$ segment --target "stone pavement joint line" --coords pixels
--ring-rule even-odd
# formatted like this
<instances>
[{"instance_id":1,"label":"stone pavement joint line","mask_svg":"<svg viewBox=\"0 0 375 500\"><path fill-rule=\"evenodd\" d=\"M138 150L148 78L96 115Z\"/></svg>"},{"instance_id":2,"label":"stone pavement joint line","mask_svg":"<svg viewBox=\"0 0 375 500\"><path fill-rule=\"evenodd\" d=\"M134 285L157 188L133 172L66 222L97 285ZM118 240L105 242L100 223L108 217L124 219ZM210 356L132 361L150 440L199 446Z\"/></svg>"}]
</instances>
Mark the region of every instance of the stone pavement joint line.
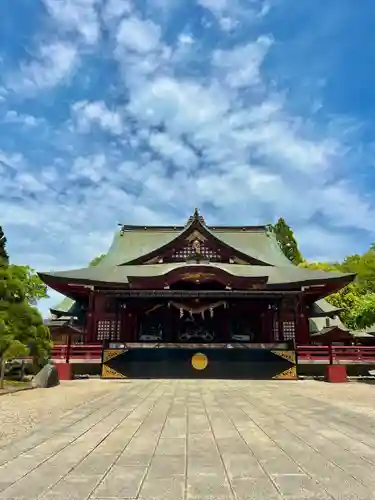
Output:
<instances>
[{"instance_id":1,"label":"stone pavement joint line","mask_svg":"<svg viewBox=\"0 0 375 500\"><path fill-rule=\"evenodd\" d=\"M48 420L31 433L0 450L0 500L118 500L122 499L145 500L355 500L375 500L375 411L371 406L373 386L353 383L341 387L311 381L291 382L284 381L138 380L117 384L117 388L105 397L97 398L56 420Z\"/></svg>"}]
</instances>

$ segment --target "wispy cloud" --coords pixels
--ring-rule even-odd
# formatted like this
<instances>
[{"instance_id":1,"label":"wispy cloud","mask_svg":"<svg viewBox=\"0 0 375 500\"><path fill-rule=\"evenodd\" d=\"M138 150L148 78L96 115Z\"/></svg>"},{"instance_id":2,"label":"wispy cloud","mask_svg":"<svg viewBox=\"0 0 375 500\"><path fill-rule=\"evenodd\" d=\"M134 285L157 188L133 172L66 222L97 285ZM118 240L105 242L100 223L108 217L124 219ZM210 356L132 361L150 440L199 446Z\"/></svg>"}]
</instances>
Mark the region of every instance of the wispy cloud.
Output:
<instances>
[{"instance_id":1,"label":"wispy cloud","mask_svg":"<svg viewBox=\"0 0 375 500\"><path fill-rule=\"evenodd\" d=\"M233 30L241 23L251 24L266 15L270 9L270 5L267 1L253 0L199 0L198 3L212 14L217 21L222 30L225 32Z\"/></svg>"},{"instance_id":2,"label":"wispy cloud","mask_svg":"<svg viewBox=\"0 0 375 500\"><path fill-rule=\"evenodd\" d=\"M99 39L101 34L98 9L100 2L97 0L42 0L52 19L56 22L57 27L63 31L79 34L83 41L89 44L95 44Z\"/></svg>"},{"instance_id":3,"label":"wispy cloud","mask_svg":"<svg viewBox=\"0 0 375 500\"><path fill-rule=\"evenodd\" d=\"M62 83L67 83L78 63L78 53L76 47L70 43L55 41L56 42L47 43L40 46L34 56L29 62L21 64L19 72L11 74L7 81L8 87L17 92L32 91L51 88Z\"/></svg>"},{"instance_id":4,"label":"wispy cloud","mask_svg":"<svg viewBox=\"0 0 375 500\"><path fill-rule=\"evenodd\" d=\"M26 50L20 54L16 45L2 67L3 88L0 106L4 122L0 125L0 222L6 228L12 257L41 269L83 266L97 254L106 250L117 223L183 223L196 205L202 208L209 223L267 223L282 215L293 225L308 257L333 259L365 247L374 237L375 204L372 196L374 177L370 168L374 138L368 117L350 102L342 111L334 97L339 93L327 74L325 85L308 83L314 97L306 97L295 81L304 79L308 62L303 59L311 10L301 4L299 23L282 30L289 8L286 2L247 1L203 0L192 2L110 0L44 0L45 10L39 10L35 30L24 43ZM292 65L288 51L293 49L293 92L288 75L279 68ZM326 55L317 38L307 52L317 51L322 59ZM333 40L328 53L341 52L339 40ZM16 19L17 11L9 13Z\"/></svg>"},{"instance_id":5,"label":"wispy cloud","mask_svg":"<svg viewBox=\"0 0 375 500\"><path fill-rule=\"evenodd\" d=\"M122 47L142 54L151 52L157 48L160 42L161 30L159 26L148 20L142 20L137 17L130 17L123 20L118 29L116 37L118 44Z\"/></svg>"},{"instance_id":6,"label":"wispy cloud","mask_svg":"<svg viewBox=\"0 0 375 500\"><path fill-rule=\"evenodd\" d=\"M21 114L16 111L12 110L8 110L5 115L4 118L4 122L14 124L23 125L26 127L32 127L37 126L40 121L34 116L27 114Z\"/></svg>"},{"instance_id":7,"label":"wispy cloud","mask_svg":"<svg viewBox=\"0 0 375 500\"><path fill-rule=\"evenodd\" d=\"M231 50L218 50L213 53L213 65L218 67L221 71L219 76L224 76L224 80L230 87L239 89L248 87L262 82L260 71L261 65L272 43L272 38L269 36L263 36L258 38L255 42L248 43L244 45L240 45Z\"/></svg>"},{"instance_id":8,"label":"wispy cloud","mask_svg":"<svg viewBox=\"0 0 375 500\"><path fill-rule=\"evenodd\" d=\"M108 0L105 4L102 10L102 16L105 22L109 22L120 19L126 14L132 12L133 8L132 3L127 0Z\"/></svg>"},{"instance_id":9,"label":"wispy cloud","mask_svg":"<svg viewBox=\"0 0 375 500\"><path fill-rule=\"evenodd\" d=\"M93 102L81 101L73 104L72 109L73 115L77 123L79 132L89 132L92 126L96 124L100 126L102 129L117 135L123 131L122 115L117 111L111 111L103 101Z\"/></svg>"}]
</instances>

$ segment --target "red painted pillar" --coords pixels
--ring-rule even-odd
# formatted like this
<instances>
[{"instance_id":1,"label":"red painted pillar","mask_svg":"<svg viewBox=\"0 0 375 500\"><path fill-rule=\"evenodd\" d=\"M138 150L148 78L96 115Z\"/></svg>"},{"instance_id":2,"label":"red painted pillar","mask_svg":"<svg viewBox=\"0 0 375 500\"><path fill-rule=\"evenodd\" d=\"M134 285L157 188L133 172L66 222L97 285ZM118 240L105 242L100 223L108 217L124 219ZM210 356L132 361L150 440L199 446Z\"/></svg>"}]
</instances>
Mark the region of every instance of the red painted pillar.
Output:
<instances>
[{"instance_id":1,"label":"red painted pillar","mask_svg":"<svg viewBox=\"0 0 375 500\"><path fill-rule=\"evenodd\" d=\"M325 379L327 382L334 383L344 383L348 381L347 374L347 369L345 365L339 365L331 364L326 367Z\"/></svg>"},{"instance_id":2,"label":"red painted pillar","mask_svg":"<svg viewBox=\"0 0 375 500\"><path fill-rule=\"evenodd\" d=\"M284 342L284 331L283 327L284 321L284 305L283 300L280 300L278 304L277 313L278 328L279 334L279 342Z\"/></svg>"},{"instance_id":3,"label":"red painted pillar","mask_svg":"<svg viewBox=\"0 0 375 500\"><path fill-rule=\"evenodd\" d=\"M72 366L70 363L71 348L72 340L72 336L70 332L66 335L65 358L64 362L59 363L55 363L58 375L59 380L73 380L73 373Z\"/></svg>"},{"instance_id":4,"label":"red painted pillar","mask_svg":"<svg viewBox=\"0 0 375 500\"><path fill-rule=\"evenodd\" d=\"M96 341L96 328L95 305L95 292L93 288L89 294L89 301L87 314L86 319L86 342L91 343Z\"/></svg>"},{"instance_id":5,"label":"red painted pillar","mask_svg":"<svg viewBox=\"0 0 375 500\"><path fill-rule=\"evenodd\" d=\"M299 305L297 309L296 322L296 345L306 345L310 343L309 326L308 315L306 306L304 302L303 296L301 296L299 300Z\"/></svg>"},{"instance_id":6,"label":"red painted pillar","mask_svg":"<svg viewBox=\"0 0 375 500\"><path fill-rule=\"evenodd\" d=\"M274 335L274 312L273 310L268 308L268 303L263 310L262 325L262 341L265 343L271 343L275 342Z\"/></svg>"},{"instance_id":7,"label":"red painted pillar","mask_svg":"<svg viewBox=\"0 0 375 500\"><path fill-rule=\"evenodd\" d=\"M55 364L58 374L59 380L72 380L73 378L73 373L72 364L68 363L57 363Z\"/></svg>"},{"instance_id":8,"label":"red painted pillar","mask_svg":"<svg viewBox=\"0 0 375 500\"><path fill-rule=\"evenodd\" d=\"M122 309L121 328L121 342L132 342L136 341L135 320L135 312L129 307L125 308L127 309Z\"/></svg>"}]
</instances>

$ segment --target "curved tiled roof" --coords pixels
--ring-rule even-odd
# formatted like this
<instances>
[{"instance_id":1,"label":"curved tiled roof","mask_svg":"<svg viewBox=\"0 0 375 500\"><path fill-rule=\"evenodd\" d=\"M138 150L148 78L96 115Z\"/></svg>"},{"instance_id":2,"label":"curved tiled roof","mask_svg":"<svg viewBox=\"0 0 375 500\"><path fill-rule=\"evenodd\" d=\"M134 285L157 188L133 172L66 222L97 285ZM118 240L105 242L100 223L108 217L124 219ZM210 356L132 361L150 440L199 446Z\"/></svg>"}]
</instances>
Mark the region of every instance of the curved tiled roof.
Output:
<instances>
[{"instance_id":1,"label":"curved tiled roof","mask_svg":"<svg viewBox=\"0 0 375 500\"><path fill-rule=\"evenodd\" d=\"M195 217L189 219L186 226L145 227L137 226L124 226L121 230L116 232L111 245L107 253L97 266L58 273L41 273L40 276L85 280L93 282L117 282L128 283L128 277L162 275L177 267L186 266L186 263L128 265L135 260L146 256L171 243L188 230ZM236 276L269 276L268 284L273 284L315 282L321 280L342 278L349 275L337 273L330 273L300 268L291 263L283 253L277 242L275 235L267 230L266 226L246 227L208 227L201 221L205 230L240 254L265 265L266 266L255 266L248 264L228 264L210 263ZM324 314L331 315L339 311L322 298L314 304L312 313L320 316ZM57 312L69 312L74 306L74 301L67 299L50 311Z\"/></svg>"},{"instance_id":2,"label":"curved tiled roof","mask_svg":"<svg viewBox=\"0 0 375 500\"><path fill-rule=\"evenodd\" d=\"M117 231L108 252L98 266L109 266L125 264L139 258L147 255L170 243L181 235L187 229L181 229L180 227L159 229L145 227L144 229L138 227ZM274 235L263 228L246 229L236 228L231 229L227 228L212 228L208 227L207 229L213 236L239 252L251 258L270 265L277 266L293 266L283 253L280 248Z\"/></svg>"},{"instance_id":3,"label":"curved tiled roof","mask_svg":"<svg viewBox=\"0 0 375 500\"><path fill-rule=\"evenodd\" d=\"M350 278L352 274L334 273L330 273L291 266L258 266L237 264L215 263L188 264L181 262L174 263L133 265L110 266L105 265L51 273L40 273L41 279L57 278L80 282L95 283L116 283L129 284L129 278L136 277L146 277L161 276L166 274L175 269L194 267L220 269L234 276L243 277L268 277L267 285L277 285L284 284L301 283L305 284L345 278Z\"/></svg>"}]
</instances>

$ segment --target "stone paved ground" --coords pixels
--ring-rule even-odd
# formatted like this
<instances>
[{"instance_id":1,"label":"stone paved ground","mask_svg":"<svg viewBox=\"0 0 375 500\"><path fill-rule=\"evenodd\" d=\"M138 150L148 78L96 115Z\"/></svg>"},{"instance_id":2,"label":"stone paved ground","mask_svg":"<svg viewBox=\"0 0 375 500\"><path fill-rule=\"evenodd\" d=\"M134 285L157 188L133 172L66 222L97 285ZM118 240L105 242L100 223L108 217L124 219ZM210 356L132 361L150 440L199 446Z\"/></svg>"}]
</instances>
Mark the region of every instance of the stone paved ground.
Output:
<instances>
[{"instance_id":1,"label":"stone paved ground","mask_svg":"<svg viewBox=\"0 0 375 500\"><path fill-rule=\"evenodd\" d=\"M30 434L12 442L0 450L0 499L85 500L109 500L132 499L146 500L309 499L375 499L375 386L358 384L333 385L309 381L292 382L282 381L136 381L120 383L97 381L111 388L105 397L92 399L56 420L48 419ZM43 398L49 399L52 389L43 391Z\"/></svg>"}]
</instances>

